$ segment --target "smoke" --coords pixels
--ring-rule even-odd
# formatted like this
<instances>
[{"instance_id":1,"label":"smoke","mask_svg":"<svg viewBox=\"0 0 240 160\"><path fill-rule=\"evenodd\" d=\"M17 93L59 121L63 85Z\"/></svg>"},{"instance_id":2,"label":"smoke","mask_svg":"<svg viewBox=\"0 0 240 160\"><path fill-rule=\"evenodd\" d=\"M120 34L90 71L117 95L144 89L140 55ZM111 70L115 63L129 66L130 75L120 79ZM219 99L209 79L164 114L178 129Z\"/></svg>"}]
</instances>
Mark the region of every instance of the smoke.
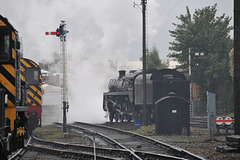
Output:
<instances>
[{"instance_id":1,"label":"smoke","mask_svg":"<svg viewBox=\"0 0 240 160\"><path fill-rule=\"evenodd\" d=\"M68 66L68 82L70 106L68 117L69 121L79 120L80 121L89 121L94 122L105 121L104 116L105 114L102 108L103 92L107 90L108 80L115 77L116 70L111 69L109 61L116 63L115 65L120 65L126 61L126 57L129 53L129 46L132 43L141 39L141 15L132 7L133 1L125 0L102 0L100 3L93 0L53 0L49 1L45 0L40 1L34 0L29 1L25 0L20 1L14 0L10 0L1 4L0 7L3 16L7 17L12 25L18 30L23 40L23 47L24 57L32 59L37 62L43 61L52 61L52 53L59 51L60 42L58 37L52 36L46 36L45 32L55 31L58 27L61 20L65 20L69 31L67 38Z\"/></svg>"},{"instance_id":2,"label":"smoke","mask_svg":"<svg viewBox=\"0 0 240 160\"><path fill-rule=\"evenodd\" d=\"M15 0L8 0L0 5L1 13L3 16L7 17L23 38L24 44L24 55L29 58L39 61L44 57L47 58L51 56L49 54L59 50L59 42L57 38L53 36L46 36L44 32L51 31L55 31L59 25L61 20L65 20L69 31L70 31L68 36L69 52L73 54L80 50L88 56L94 54L96 50L102 49L106 55L116 55L115 57L121 56L134 57L135 60L139 60L139 53L130 53L129 50L132 44L137 42L139 45L137 52L141 51L141 32L142 28L141 21L142 16L140 10L136 8L133 8L133 2L141 4L141 0L101 0L101 3L91 0L61 0L63 1L53 0L50 1L44 0L39 1L35 0L23 0L19 1ZM162 21L157 12L159 6L157 1L154 0L148 3L149 9L152 12L149 12L149 36L153 36L157 34L157 28ZM115 50L114 54L111 52Z\"/></svg>"},{"instance_id":3,"label":"smoke","mask_svg":"<svg viewBox=\"0 0 240 160\"><path fill-rule=\"evenodd\" d=\"M0 8L2 16L7 17L12 25L18 30L23 40L23 47L24 57L34 60L37 63L44 59L51 61L53 52L59 52L60 41L58 37L54 36L46 36L44 32L55 31L58 27L61 20L65 20L69 31L67 37L68 69L69 80L68 78L70 107L68 117L70 121L78 120L95 122L104 121L104 113L102 109L103 92L107 90L108 80L117 76L117 70L112 68L110 61L116 66L119 66L129 59L138 61L141 56L141 48L142 17L141 10L133 7L133 2L140 4L142 0L103 0L99 1L91 0L34 0L8 0L1 3ZM156 45L163 44L159 49L161 53L162 48L168 48L167 42L165 36L168 33L169 27L176 19L175 17L165 28L161 27L166 24L166 14L163 13L163 10L172 9L172 7L161 7L164 2L157 0L150 0L147 5L148 11L148 36L149 42ZM180 13L185 10L187 4L185 1L181 3ZM166 43L158 43L160 39L166 41ZM179 15L178 12L173 15ZM160 29L166 29L161 32ZM198 9L200 6L196 6Z\"/></svg>"},{"instance_id":4,"label":"smoke","mask_svg":"<svg viewBox=\"0 0 240 160\"><path fill-rule=\"evenodd\" d=\"M128 52L129 45L140 36L140 32L134 32L135 28L142 22L135 23L139 17L137 13L134 13L134 10L131 5L127 6L128 1L102 1L101 4L98 3L91 7L96 8L90 11L90 14L80 21L83 21L83 26L78 26L78 31L80 32L73 35L81 37L77 42L70 41L69 44L79 46L74 52L78 56L69 54L72 59L69 64L70 75L69 80L69 84L71 96L69 119L72 120L77 118L82 121L93 122L101 122L106 121L104 112L103 111L103 92L106 92L109 79L115 77L116 71L110 67L110 61L120 64L126 61L126 55ZM77 60L72 57L79 57ZM119 7L124 5L126 8ZM125 12L122 12L124 8ZM131 16L133 19L131 22Z\"/></svg>"}]
</instances>

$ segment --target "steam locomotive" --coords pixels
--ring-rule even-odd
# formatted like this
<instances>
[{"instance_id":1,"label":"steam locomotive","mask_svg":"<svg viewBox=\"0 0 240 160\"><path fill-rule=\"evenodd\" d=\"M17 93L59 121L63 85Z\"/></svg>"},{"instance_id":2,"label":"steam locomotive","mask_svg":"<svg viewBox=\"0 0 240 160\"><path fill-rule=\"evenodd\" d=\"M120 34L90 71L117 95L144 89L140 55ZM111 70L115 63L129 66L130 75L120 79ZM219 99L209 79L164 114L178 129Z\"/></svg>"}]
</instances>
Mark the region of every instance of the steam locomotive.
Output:
<instances>
[{"instance_id":1,"label":"steam locomotive","mask_svg":"<svg viewBox=\"0 0 240 160\"><path fill-rule=\"evenodd\" d=\"M7 159L8 155L12 152L18 149L23 147L29 132L31 132L36 124L32 125L32 126L28 124L28 120L33 119L37 119L35 114L31 114L31 106L35 105L31 103L31 96L33 101L34 97L38 97L39 107L40 109L36 111L41 113L41 88L38 87L41 83L41 77L38 66L37 68L32 61L32 65L23 62L27 59L22 58L20 51L20 42L18 32L9 22L8 20L0 15L0 111L1 109L0 116L0 159ZM33 81L37 83L35 87L32 83ZM34 121L39 125L39 122Z\"/></svg>"},{"instance_id":2,"label":"steam locomotive","mask_svg":"<svg viewBox=\"0 0 240 160\"><path fill-rule=\"evenodd\" d=\"M146 78L146 86L147 90L146 93L147 97L146 101L147 107L147 118L149 122L155 122L155 120L160 121L160 120L157 116L165 117L155 111L159 111L162 109L162 113L166 112L166 114L171 113L170 115L175 112L178 113L173 116L181 117L181 121L183 121L187 123L186 127L189 132L189 127L188 123L189 119L189 82L184 74L172 69L163 69L159 70L151 70L147 71ZM126 121L130 121L135 118L143 118L143 74L141 70L131 71L127 74L125 70L120 70L118 79L111 79L108 86L109 91L103 94L103 110L108 112L110 122ZM186 106L183 108L179 107L177 103L181 103ZM183 112L187 112L187 114L183 116ZM178 121L176 117L174 121ZM161 109L159 110L159 104Z\"/></svg>"}]
</instances>

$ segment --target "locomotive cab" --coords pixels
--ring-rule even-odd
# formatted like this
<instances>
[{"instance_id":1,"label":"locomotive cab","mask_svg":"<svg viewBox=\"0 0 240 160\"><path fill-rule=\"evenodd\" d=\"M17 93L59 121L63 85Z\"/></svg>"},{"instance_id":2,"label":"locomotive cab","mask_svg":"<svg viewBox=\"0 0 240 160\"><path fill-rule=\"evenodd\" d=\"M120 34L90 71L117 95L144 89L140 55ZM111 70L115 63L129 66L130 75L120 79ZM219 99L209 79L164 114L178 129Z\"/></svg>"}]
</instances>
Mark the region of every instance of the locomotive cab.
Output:
<instances>
[{"instance_id":1,"label":"locomotive cab","mask_svg":"<svg viewBox=\"0 0 240 160\"><path fill-rule=\"evenodd\" d=\"M8 61L10 58L10 51L9 53L10 47L10 36L7 30L5 29L1 29L0 32L0 61Z\"/></svg>"}]
</instances>

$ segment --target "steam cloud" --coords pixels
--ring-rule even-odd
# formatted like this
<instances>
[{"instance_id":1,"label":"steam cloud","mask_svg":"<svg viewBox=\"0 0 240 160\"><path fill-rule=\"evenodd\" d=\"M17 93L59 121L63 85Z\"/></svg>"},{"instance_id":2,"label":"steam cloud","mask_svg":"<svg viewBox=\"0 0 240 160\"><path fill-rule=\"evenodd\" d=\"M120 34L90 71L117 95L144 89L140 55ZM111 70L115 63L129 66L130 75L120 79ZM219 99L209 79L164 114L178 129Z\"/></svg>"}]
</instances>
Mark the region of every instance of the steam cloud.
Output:
<instances>
[{"instance_id":1,"label":"steam cloud","mask_svg":"<svg viewBox=\"0 0 240 160\"><path fill-rule=\"evenodd\" d=\"M70 93L69 97L70 105L68 117L69 121L75 120L93 122L105 121L103 109L102 110L103 92L107 90L107 86L109 79L117 76L117 70L112 70L109 61L113 62L117 66L122 64L127 60L126 56L130 54L130 45L139 40L139 48L141 45L141 12L133 7L133 0L101 0L101 2L90 0L63 0L65 1L53 0L50 1L44 0L40 2L35 0L29 1L25 0L17 2L17 7L11 4L16 4L16 0L9 0L4 3L5 7L1 7L4 13L10 13L2 16L7 17L23 38L24 56L39 62L42 58L47 61L52 58L52 53L59 51L59 39L54 36L45 36L44 33L48 31L55 31L59 25L61 20L65 20L69 31L67 38L67 51L69 56L68 61L68 86ZM8 12L13 9L16 12ZM154 0L153 3L158 4ZM139 55L136 59L140 59ZM9 8L13 6L16 8ZM135 3L140 3L140 1Z\"/></svg>"},{"instance_id":2,"label":"steam cloud","mask_svg":"<svg viewBox=\"0 0 240 160\"><path fill-rule=\"evenodd\" d=\"M23 40L24 53L24 57L32 59L37 62L52 59L52 53L59 51L59 39L54 36L46 36L44 32L51 31L55 31L58 27L61 20L65 20L69 31L67 38L67 50L69 57L68 61L69 77L68 82L70 94L70 107L68 117L70 121L74 120L95 122L104 121L104 113L102 109L103 92L107 90L107 84L109 79L117 76L116 70L112 70L109 61L114 62L118 66L124 63L127 59L135 60L139 60L141 53L141 43L142 19L141 11L133 8L133 2L140 4L141 0L103 0L99 1L93 0L30 0L8 0L1 3L0 8L2 16L7 17L12 25L18 30ZM152 0L148 2L148 37L151 44L155 43L161 52L162 47L168 48L168 42L172 40L166 38L169 28L176 19L174 16L185 13L186 5L196 4L194 8L201 8L199 3L186 0L181 1L177 7L174 7L178 0L172 1ZM173 20L169 20L169 15L163 14L165 11L169 14L177 10L179 7L180 12L172 14ZM212 0L211 5L218 2L218 0ZM165 56L169 52L159 53ZM168 21L168 26L162 27ZM159 31L164 29L163 33L159 34ZM167 12L166 9L172 9ZM223 5L225 9L226 4Z\"/></svg>"}]
</instances>

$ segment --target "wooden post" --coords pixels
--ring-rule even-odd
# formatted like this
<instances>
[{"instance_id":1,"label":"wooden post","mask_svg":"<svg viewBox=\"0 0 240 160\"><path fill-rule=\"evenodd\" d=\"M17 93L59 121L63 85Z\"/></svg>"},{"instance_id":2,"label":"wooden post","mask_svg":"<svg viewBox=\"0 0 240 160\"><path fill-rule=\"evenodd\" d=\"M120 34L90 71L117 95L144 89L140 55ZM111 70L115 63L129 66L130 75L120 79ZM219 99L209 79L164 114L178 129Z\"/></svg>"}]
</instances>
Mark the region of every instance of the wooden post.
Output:
<instances>
[{"instance_id":1,"label":"wooden post","mask_svg":"<svg viewBox=\"0 0 240 160\"><path fill-rule=\"evenodd\" d=\"M147 0L142 0L142 15L143 35L142 44L143 60L143 123L146 127L148 125L147 108L147 93L146 89L147 91L146 82L146 20L145 15Z\"/></svg>"},{"instance_id":2,"label":"wooden post","mask_svg":"<svg viewBox=\"0 0 240 160\"><path fill-rule=\"evenodd\" d=\"M214 114L212 111L211 116L211 123L210 136L210 141L214 141Z\"/></svg>"}]
</instances>

